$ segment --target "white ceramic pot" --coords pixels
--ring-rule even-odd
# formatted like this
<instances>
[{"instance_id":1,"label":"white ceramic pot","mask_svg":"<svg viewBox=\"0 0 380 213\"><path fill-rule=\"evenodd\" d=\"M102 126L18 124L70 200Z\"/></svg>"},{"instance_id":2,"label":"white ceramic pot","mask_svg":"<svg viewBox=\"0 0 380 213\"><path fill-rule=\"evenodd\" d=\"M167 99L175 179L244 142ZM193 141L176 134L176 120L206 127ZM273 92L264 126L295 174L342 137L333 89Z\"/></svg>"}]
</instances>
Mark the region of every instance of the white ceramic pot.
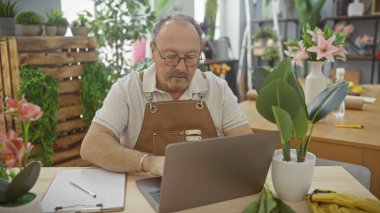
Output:
<instances>
[{"instance_id":1,"label":"white ceramic pot","mask_svg":"<svg viewBox=\"0 0 380 213\"><path fill-rule=\"evenodd\" d=\"M308 151L307 153L305 162L296 162L296 150L294 149L291 150L291 161L289 162L283 161L282 153L281 149L275 151L272 162L271 171L272 180L274 188L277 194L282 200L289 201L299 201L304 199L311 185L316 160L316 156Z\"/></svg>"},{"instance_id":2,"label":"white ceramic pot","mask_svg":"<svg viewBox=\"0 0 380 213\"><path fill-rule=\"evenodd\" d=\"M41 203L38 197L34 193L35 197L31 202L22 205L9 207L0 206L0 212L12 213L27 213L25 212L32 213L40 213L42 212L42 208Z\"/></svg>"}]
</instances>

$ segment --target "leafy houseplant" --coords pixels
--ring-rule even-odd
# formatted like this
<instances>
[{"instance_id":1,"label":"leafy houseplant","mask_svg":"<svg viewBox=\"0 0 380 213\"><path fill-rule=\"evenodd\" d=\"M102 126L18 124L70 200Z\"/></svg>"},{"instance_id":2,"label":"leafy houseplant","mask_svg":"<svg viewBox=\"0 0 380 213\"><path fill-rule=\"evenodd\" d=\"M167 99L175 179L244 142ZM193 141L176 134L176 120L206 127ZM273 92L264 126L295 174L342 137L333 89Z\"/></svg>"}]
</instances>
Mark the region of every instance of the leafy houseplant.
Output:
<instances>
[{"instance_id":1,"label":"leafy houseplant","mask_svg":"<svg viewBox=\"0 0 380 213\"><path fill-rule=\"evenodd\" d=\"M290 150L291 139L293 139L297 150L297 162L303 162L307 152L315 124L333 110L338 107L348 93L348 84L344 82L332 85L323 91L307 106L306 105L303 90L295 74L289 58L285 58L271 73L262 68L257 70L254 74L254 83L258 93L258 97L256 103L256 107L259 113L266 119L271 122L276 124L279 130L281 138L283 157L283 161L290 161ZM308 124L308 120L312 123L309 131Z\"/></svg>"},{"instance_id":2,"label":"leafy houseplant","mask_svg":"<svg viewBox=\"0 0 380 213\"><path fill-rule=\"evenodd\" d=\"M20 27L21 35L32 36L41 35L42 33L42 26L44 23L44 17L33 11L22 11L15 17L16 24L20 25Z\"/></svg>"},{"instance_id":3,"label":"leafy houseplant","mask_svg":"<svg viewBox=\"0 0 380 213\"><path fill-rule=\"evenodd\" d=\"M102 64L94 64L86 63L84 66L84 72L82 76L82 87L80 91L80 96L81 102L83 106L83 118L88 121L91 121L94 116L96 111L100 108L105 97L112 83L107 79L106 67Z\"/></svg>"},{"instance_id":4,"label":"leafy houseplant","mask_svg":"<svg viewBox=\"0 0 380 213\"><path fill-rule=\"evenodd\" d=\"M39 67L21 67L20 72L21 82L19 94L23 94L27 99L36 104L39 105L44 112L44 115L36 122L30 125L30 142L37 148L36 153L31 158L42 160L44 165L50 165L50 157L54 154L53 147L57 137L56 127L58 120L56 115L58 111L58 96L57 81L52 77L45 74Z\"/></svg>"},{"instance_id":5,"label":"leafy houseplant","mask_svg":"<svg viewBox=\"0 0 380 213\"><path fill-rule=\"evenodd\" d=\"M16 7L16 2L13 2L13 4L10 0L6 1L0 0L0 35L4 35L13 36L15 33L15 22L14 18L18 11L18 10Z\"/></svg>"},{"instance_id":6,"label":"leafy houseplant","mask_svg":"<svg viewBox=\"0 0 380 213\"><path fill-rule=\"evenodd\" d=\"M77 17L72 23L72 25L71 30L73 35L76 36L86 36L88 31L87 26L86 26L89 21L87 18L87 14L89 14L87 11L86 13L80 14L79 13Z\"/></svg>"},{"instance_id":7,"label":"leafy houseplant","mask_svg":"<svg viewBox=\"0 0 380 213\"><path fill-rule=\"evenodd\" d=\"M151 30L156 19L155 14L149 6L149 1L145 0L140 1L130 0L95 0L95 16L89 23L89 32L94 34L97 39L101 60L105 64L112 70L116 72L119 76L129 72L131 66L127 54L130 50L131 45L134 41L145 38L146 34Z\"/></svg>"},{"instance_id":8,"label":"leafy houseplant","mask_svg":"<svg viewBox=\"0 0 380 213\"><path fill-rule=\"evenodd\" d=\"M49 26L57 26L57 35L65 35L68 25L69 27L69 23L67 20L64 16L63 12L59 9L53 9L46 13L46 15L48 20L47 22Z\"/></svg>"},{"instance_id":9,"label":"leafy houseplant","mask_svg":"<svg viewBox=\"0 0 380 213\"><path fill-rule=\"evenodd\" d=\"M320 16L320 11L325 2L325 0L319 0L313 5L312 0L295 0L295 6L299 22L301 26L301 27L305 27L308 22L311 26L313 28L317 26L319 22Z\"/></svg>"}]
</instances>

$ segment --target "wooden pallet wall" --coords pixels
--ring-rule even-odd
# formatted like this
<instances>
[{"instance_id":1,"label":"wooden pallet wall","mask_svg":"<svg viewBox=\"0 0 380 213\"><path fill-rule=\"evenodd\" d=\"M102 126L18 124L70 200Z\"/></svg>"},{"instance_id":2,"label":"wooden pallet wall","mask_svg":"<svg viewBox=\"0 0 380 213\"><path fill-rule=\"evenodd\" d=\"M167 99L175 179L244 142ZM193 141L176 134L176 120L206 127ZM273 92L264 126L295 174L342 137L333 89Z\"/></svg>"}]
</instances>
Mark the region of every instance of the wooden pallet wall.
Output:
<instances>
[{"instance_id":1,"label":"wooden pallet wall","mask_svg":"<svg viewBox=\"0 0 380 213\"><path fill-rule=\"evenodd\" d=\"M47 74L55 78L58 82L59 109L56 115L59 121L56 127L59 137L54 146L55 153L51 160L55 166L86 166L90 164L82 160L79 155L80 146L89 125L82 117L82 106L80 100L81 76L83 73L85 63L93 63L97 61L96 44L96 39L93 37L69 37L55 36L51 37L43 36L38 36L34 37L15 37L19 62L19 66L38 66ZM11 84L17 84L19 87L19 82L15 81Z\"/></svg>"}]
</instances>

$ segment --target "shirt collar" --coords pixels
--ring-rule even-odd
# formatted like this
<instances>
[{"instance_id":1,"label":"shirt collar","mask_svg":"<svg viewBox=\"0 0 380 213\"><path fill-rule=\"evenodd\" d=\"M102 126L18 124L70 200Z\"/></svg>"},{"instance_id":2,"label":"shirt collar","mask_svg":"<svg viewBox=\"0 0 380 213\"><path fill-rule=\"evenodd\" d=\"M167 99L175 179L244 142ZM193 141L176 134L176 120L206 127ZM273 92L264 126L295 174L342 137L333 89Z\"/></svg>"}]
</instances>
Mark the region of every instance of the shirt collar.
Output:
<instances>
[{"instance_id":1,"label":"shirt collar","mask_svg":"<svg viewBox=\"0 0 380 213\"><path fill-rule=\"evenodd\" d=\"M207 91L208 89L206 82L206 80L199 69L197 69L189 86L179 99L190 99L192 98L194 93L196 94L198 93ZM156 70L154 62L153 64L148 67L144 72L143 83L143 91L146 92L158 92L163 93L163 91L156 88Z\"/></svg>"}]
</instances>

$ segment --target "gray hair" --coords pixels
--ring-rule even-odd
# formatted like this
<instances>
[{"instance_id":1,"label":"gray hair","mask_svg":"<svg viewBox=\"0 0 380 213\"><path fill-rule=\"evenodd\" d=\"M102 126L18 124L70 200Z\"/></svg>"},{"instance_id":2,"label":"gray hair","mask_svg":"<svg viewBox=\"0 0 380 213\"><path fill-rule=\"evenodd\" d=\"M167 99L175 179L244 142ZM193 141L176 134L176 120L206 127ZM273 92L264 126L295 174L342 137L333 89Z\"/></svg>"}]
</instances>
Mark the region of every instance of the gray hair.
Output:
<instances>
[{"instance_id":1,"label":"gray hair","mask_svg":"<svg viewBox=\"0 0 380 213\"><path fill-rule=\"evenodd\" d=\"M201 40L202 35L202 31L200 26L196 20L191 16L180 12L175 12L165 17L161 17L157 23L155 25L153 29L153 42L156 42L158 33L161 29L163 25L167 22L171 20L173 20L181 22L186 22L192 24L196 30L199 36L200 40Z\"/></svg>"}]
</instances>

